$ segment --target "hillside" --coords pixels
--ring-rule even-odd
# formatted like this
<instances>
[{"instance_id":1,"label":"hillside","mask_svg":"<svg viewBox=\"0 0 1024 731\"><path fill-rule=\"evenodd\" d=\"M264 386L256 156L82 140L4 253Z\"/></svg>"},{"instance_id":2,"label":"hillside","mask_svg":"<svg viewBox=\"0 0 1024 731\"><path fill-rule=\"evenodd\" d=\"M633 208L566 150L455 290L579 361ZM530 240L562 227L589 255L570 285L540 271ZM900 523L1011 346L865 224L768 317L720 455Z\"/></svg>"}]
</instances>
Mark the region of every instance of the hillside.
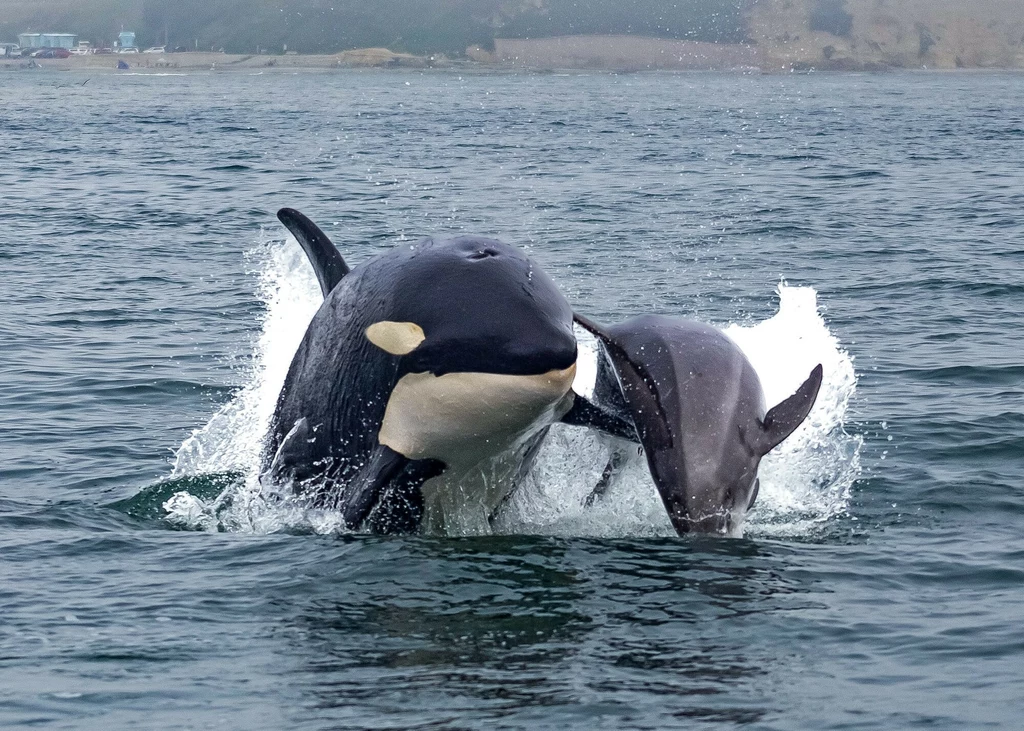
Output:
<instances>
[{"instance_id":1,"label":"hillside","mask_svg":"<svg viewBox=\"0 0 1024 731\"><path fill-rule=\"evenodd\" d=\"M722 53L744 66L749 55L765 68L928 68L1024 67L1024 14L1020 0L687 0L485 0L148 0L0 0L0 40L14 40L24 30L77 32L84 40L109 45L120 29L136 30L139 46L162 44L192 50L223 50L238 54L296 52L329 55L346 49L380 47L406 53L462 57L470 46L480 50L473 56L505 63L508 52L493 55L496 39L509 39L505 46L537 66L575 64L565 48L581 48L586 55L579 65L639 68L650 67L651 49L643 49L643 37L692 45L703 58L715 58L705 44L729 44L733 50ZM553 40L580 37L637 38L636 44L621 39L603 56L599 39L589 43ZM627 58L629 46L638 49L635 59ZM673 49L677 46L652 43L651 47Z\"/></svg>"},{"instance_id":2,"label":"hillside","mask_svg":"<svg viewBox=\"0 0 1024 731\"><path fill-rule=\"evenodd\" d=\"M1024 3L1018 0L824 0L758 0L751 9L747 27L751 40L758 45L771 67L856 68L860 67L947 68L1024 67Z\"/></svg>"},{"instance_id":3,"label":"hillside","mask_svg":"<svg viewBox=\"0 0 1024 731\"><path fill-rule=\"evenodd\" d=\"M261 49L279 53L285 48L303 53L332 53L344 49L381 46L412 53L463 55L468 46L492 47L495 37L522 38L596 34L623 34L714 42L733 42L745 39L744 14L752 0L589 0L585 5L574 0L288 0L79 0L69 7L68 0L0 0L0 33L9 40L25 30L58 30L75 33L94 42L110 41L122 27L136 31L141 45L167 42L172 47L206 50L222 48L231 53L251 53Z\"/></svg>"}]
</instances>

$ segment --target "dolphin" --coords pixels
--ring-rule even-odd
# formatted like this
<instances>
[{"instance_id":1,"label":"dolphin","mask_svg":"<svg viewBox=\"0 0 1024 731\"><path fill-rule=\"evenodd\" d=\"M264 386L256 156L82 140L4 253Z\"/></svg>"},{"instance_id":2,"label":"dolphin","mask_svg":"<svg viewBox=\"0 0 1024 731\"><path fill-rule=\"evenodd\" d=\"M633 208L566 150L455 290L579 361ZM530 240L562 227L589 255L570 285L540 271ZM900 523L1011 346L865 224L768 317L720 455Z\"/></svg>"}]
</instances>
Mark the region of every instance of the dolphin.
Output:
<instances>
[{"instance_id":1,"label":"dolphin","mask_svg":"<svg viewBox=\"0 0 1024 731\"><path fill-rule=\"evenodd\" d=\"M754 368L738 346L719 329L696 321L648 314L606 328L578 314L575 321L597 337L602 347L594 398L604 415L602 430L642 444L650 472L674 528L681 535L689 533L740 534L744 517L757 498L759 483L757 472L761 459L784 440L804 421L814 404L824 373L819 363L793 395L766 411L762 386ZM577 409L566 415L569 423L595 422L588 416L573 422ZM614 457L601 481L606 483L615 465Z\"/></svg>"}]
</instances>

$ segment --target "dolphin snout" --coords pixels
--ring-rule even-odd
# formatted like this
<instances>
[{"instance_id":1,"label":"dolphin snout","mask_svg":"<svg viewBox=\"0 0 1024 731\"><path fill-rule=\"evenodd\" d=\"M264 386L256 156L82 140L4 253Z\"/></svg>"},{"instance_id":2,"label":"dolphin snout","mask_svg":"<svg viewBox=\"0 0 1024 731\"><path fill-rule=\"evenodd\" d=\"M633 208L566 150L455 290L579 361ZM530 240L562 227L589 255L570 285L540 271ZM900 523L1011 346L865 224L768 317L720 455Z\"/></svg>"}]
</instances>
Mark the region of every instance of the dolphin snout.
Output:
<instances>
[{"instance_id":1,"label":"dolphin snout","mask_svg":"<svg viewBox=\"0 0 1024 731\"><path fill-rule=\"evenodd\" d=\"M711 514L705 514L695 517L670 515L674 527L680 535L691 534L702 534L737 535L742 521L736 517L732 511L721 511Z\"/></svg>"}]
</instances>

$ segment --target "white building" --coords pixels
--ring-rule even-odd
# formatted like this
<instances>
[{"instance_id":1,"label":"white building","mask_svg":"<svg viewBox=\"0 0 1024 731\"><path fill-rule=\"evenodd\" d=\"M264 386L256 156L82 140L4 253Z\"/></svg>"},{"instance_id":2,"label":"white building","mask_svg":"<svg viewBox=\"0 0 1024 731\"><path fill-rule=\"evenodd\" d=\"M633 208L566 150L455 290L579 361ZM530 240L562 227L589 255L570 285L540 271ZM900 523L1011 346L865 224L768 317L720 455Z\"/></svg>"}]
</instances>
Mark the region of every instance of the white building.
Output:
<instances>
[{"instance_id":1,"label":"white building","mask_svg":"<svg viewBox=\"0 0 1024 731\"><path fill-rule=\"evenodd\" d=\"M75 46L78 38L77 34L59 33L24 33L18 35L19 45L23 48L61 48L70 49Z\"/></svg>"}]
</instances>

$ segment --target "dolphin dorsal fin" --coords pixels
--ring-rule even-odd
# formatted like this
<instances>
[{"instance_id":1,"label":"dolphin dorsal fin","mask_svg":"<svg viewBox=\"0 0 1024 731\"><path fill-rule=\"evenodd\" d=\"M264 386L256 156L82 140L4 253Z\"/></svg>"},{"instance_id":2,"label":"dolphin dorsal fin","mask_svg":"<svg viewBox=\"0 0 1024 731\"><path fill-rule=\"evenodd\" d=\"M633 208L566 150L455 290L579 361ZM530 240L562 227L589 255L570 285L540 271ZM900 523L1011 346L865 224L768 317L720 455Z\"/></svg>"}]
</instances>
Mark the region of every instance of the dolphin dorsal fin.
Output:
<instances>
[{"instance_id":1,"label":"dolphin dorsal fin","mask_svg":"<svg viewBox=\"0 0 1024 731\"><path fill-rule=\"evenodd\" d=\"M350 270L342 256L326 234L306 216L297 210L289 208L282 208L276 213L279 219L292 234L303 249L312 265L325 298Z\"/></svg>"},{"instance_id":2,"label":"dolphin dorsal fin","mask_svg":"<svg viewBox=\"0 0 1024 731\"><path fill-rule=\"evenodd\" d=\"M624 347L604 327L574 312L574 321L595 336L603 344L613 364L623 395L642 445L649 451L658 451L670 447L673 442L666 415L661 403L655 382L643 364L631 357Z\"/></svg>"},{"instance_id":3,"label":"dolphin dorsal fin","mask_svg":"<svg viewBox=\"0 0 1024 731\"><path fill-rule=\"evenodd\" d=\"M763 456L773 449L784 440L804 421L814 404L822 382L823 374L822 364L818 364L795 393L768 411L762 422L762 431L756 449Z\"/></svg>"}]
</instances>

